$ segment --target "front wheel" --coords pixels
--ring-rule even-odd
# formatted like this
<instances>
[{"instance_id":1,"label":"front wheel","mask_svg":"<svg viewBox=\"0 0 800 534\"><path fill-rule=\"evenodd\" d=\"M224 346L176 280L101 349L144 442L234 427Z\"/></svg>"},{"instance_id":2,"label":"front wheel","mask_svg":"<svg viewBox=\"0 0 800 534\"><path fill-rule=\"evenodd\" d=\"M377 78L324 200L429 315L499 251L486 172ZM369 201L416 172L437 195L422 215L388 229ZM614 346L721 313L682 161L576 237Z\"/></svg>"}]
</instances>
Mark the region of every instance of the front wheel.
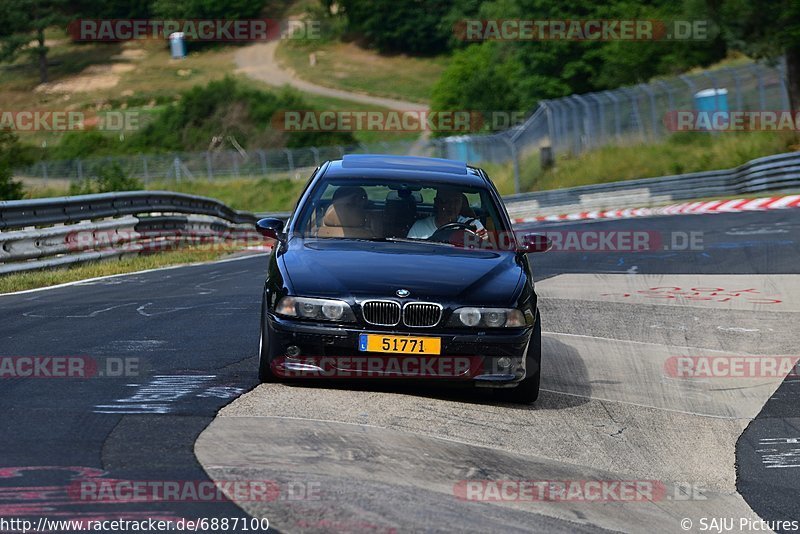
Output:
<instances>
[{"instance_id":1,"label":"front wheel","mask_svg":"<svg viewBox=\"0 0 800 534\"><path fill-rule=\"evenodd\" d=\"M537 370L529 375L519 383L516 387L508 389L496 390L503 401L520 404L532 404L538 399L540 388L541 366L541 326L539 313L537 309L536 324L532 333L527 354L526 369L531 370L535 368Z\"/></svg>"},{"instance_id":2,"label":"front wheel","mask_svg":"<svg viewBox=\"0 0 800 534\"><path fill-rule=\"evenodd\" d=\"M519 404L532 404L538 399L540 388L540 371L537 371L531 376L524 378L515 388L499 390L501 400L508 402Z\"/></svg>"},{"instance_id":3,"label":"front wheel","mask_svg":"<svg viewBox=\"0 0 800 534\"><path fill-rule=\"evenodd\" d=\"M261 383L276 382L276 378L271 369L271 362L269 354L269 339L265 322L265 305L262 300L262 309L260 321L259 357L259 379Z\"/></svg>"}]
</instances>

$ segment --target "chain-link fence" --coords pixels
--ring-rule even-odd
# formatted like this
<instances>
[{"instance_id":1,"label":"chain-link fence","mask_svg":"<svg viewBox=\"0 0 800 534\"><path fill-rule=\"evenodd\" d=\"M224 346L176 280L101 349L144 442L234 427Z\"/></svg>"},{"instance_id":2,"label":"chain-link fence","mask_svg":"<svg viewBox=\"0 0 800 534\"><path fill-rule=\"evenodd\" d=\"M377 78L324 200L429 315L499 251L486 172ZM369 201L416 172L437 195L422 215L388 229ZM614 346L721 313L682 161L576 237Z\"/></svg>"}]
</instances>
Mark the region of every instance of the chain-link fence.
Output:
<instances>
[{"instance_id":1,"label":"chain-link fence","mask_svg":"<svg viewBox=\"0 0 800 534\"><path fill-rule=\"evenodd\" d=\"M425 149L412 140L347 146L326 146L276 150L223 150L219 151L152 155L116 156L58 161L41 161L29 167L16 170L15 175L21 178L53 180L79 180L95 176L117 164L126 175L142 180L145 185L155 182L201 179L207 180L246 177L307 177L310 171L326 160L337 159L349 153L370 153L405 154Z\"/></svg>"},{"instance_id":2,"label":"chain-link fence","mask_svg":"<svg viewBox=\"0 0 800 534\"><path fill-rule=\"evenodd\" d=\"M784 63L780 62L774 67L761 63L753 63L658 80L637 86L543 101L522 125L493 135L475 135L444 138L433 141L436 156L464 160L477 164L484 162L499 163L514 162L517 183L519 178L519 159L535 152L548 161L556 154L566 152L576 153L611 144L627 144L659 140L670 133L670 113L681 111L719 111L790 110Z\"/></svg>"},{"instance_id":3,"label":"chain-link fence","mask_svg":"<svg viewBox=\"0 0 800 534\"><path fill-rule=\"evenodd\" d=\"M700 110L702 98L707 106L709 94L712 98L710 110L789 110L789 100L785 77L785 64L781 62L773 67L759 62L659 80L637 86L542 101L523 124L496 134L455 136L429 141L409 141L366 145L314 147L282 150L226 151L131 156L65 161L43 161L15 173L19 177L79 180L96 174L104 166L116 163L128 174L146 182L170 180L251 177L307 176L309 170L329 159L337 159L347 153L376 153L430 155L466 161L474 164L514 162L517 187L519 192L519 161L535 153L545 161L562 152L576 153L611 144L626 144L657 140L670 133L666 118L670 112Z\"/></svg>"}]
</instances>

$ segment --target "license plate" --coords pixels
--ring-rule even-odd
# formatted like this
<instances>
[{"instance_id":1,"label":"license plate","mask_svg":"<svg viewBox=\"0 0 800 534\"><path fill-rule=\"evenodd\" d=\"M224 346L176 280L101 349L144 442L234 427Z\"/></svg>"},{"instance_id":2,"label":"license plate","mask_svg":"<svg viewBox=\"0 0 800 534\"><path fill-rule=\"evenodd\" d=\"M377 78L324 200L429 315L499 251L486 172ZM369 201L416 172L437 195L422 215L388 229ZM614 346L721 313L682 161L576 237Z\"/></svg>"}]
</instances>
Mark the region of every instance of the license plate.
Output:
<instances>
[{"instance_id":1,"label":"license plate","mask_svg":"<svg viewBox=\"0 0 800 534\"><path fill-rule=\"evenodd\" d=\"M441 351L441 338L431 337L399 336L372 334L360 334L359 341L359 351L389 353L423 354L434 355L439 355Z\"/></svg>"}]
</instances>

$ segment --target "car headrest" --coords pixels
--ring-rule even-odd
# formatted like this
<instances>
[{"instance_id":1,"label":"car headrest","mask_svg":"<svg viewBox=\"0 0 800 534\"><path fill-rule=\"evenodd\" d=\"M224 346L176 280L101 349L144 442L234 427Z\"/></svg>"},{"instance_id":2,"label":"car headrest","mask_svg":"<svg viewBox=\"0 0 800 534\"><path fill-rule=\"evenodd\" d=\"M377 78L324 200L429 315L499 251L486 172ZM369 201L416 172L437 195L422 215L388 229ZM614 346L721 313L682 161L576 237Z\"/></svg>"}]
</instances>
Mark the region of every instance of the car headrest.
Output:
<instances>
[{"instance_id":1,"label":"car headrest","mask_svg":"<svg viewBox=\"0 0 800 534\"><path fill-rule=\"evenodd\" d=\"M476 215L474 211L470 205L468 199L466 195L462 193L461 195L462 201L462 207L460 211L460 215L472 218L474 218Z\"/></svg>"},{"instance_id":2,"label":"car headrest","mask_svg":"<svg viewBox=\"0 0 800 534\"><path fill-rule=\"evenodd\" d=\"M367 201L367 195L363 188L346 186L347 187L341 187L334 193L332 203L327 209L323 218L323 225L334 227L361 227L365 226L366 220L366 213L365 209Z\"/></svg>"},{"instance_id":3,"label":"car headrest","mask_svg":"<svg viewBox=\"0 0 800 534\"><path fill-rule=\"evenodd\" d=\"M326 211L323 220L323 225L331 227L363 227L365 224L365 214L364 210L353 206L346 206L331 204Z\"/></svg>"}]
</instances>

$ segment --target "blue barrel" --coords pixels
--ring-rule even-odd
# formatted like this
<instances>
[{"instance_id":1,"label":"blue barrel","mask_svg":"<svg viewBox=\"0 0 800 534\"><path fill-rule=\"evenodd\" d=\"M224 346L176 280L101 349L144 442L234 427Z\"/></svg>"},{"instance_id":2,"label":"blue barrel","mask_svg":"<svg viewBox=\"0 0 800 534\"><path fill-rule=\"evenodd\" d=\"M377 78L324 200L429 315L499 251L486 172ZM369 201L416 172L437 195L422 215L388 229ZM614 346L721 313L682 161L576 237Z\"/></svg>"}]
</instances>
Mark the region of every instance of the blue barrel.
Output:
<instances>
[{"instance_id":1,"label":"blue barrel","mask_svg":"<svg viewBox=\"0 0 800 534\"><path fill-rule=\"evenodd\" d=\"M169 35L171 55L173 59L182 59L186 57L186 49L184 37L184 32L176 32Z\"/></svg>"},{"instance_id":2,"label":"blue barrel","mask_svg":"<svg viewBox=\"0 0 800 534\"><path fill-rule=\"evenodd\" d=\"M470 136L453 136L445 139L447 150L446 158L451 159L474 163L482 161L480 155L473 146Z\"/></svg>"},{"instance_id":3,"label":"blue barrel","mask_svg":"<svg viewBox=\"0 0 800 534\"><path fill-rule=\"evenodd\" d=\"M694 104L696 112L703 112L707 113L709 117L716 112L721 112L727 114L729 110L728 103L728 91L724 88L709 88L695 93L694 98ZM727 117L725 121L727 124Z\"/></svg>"}]
</instances>

